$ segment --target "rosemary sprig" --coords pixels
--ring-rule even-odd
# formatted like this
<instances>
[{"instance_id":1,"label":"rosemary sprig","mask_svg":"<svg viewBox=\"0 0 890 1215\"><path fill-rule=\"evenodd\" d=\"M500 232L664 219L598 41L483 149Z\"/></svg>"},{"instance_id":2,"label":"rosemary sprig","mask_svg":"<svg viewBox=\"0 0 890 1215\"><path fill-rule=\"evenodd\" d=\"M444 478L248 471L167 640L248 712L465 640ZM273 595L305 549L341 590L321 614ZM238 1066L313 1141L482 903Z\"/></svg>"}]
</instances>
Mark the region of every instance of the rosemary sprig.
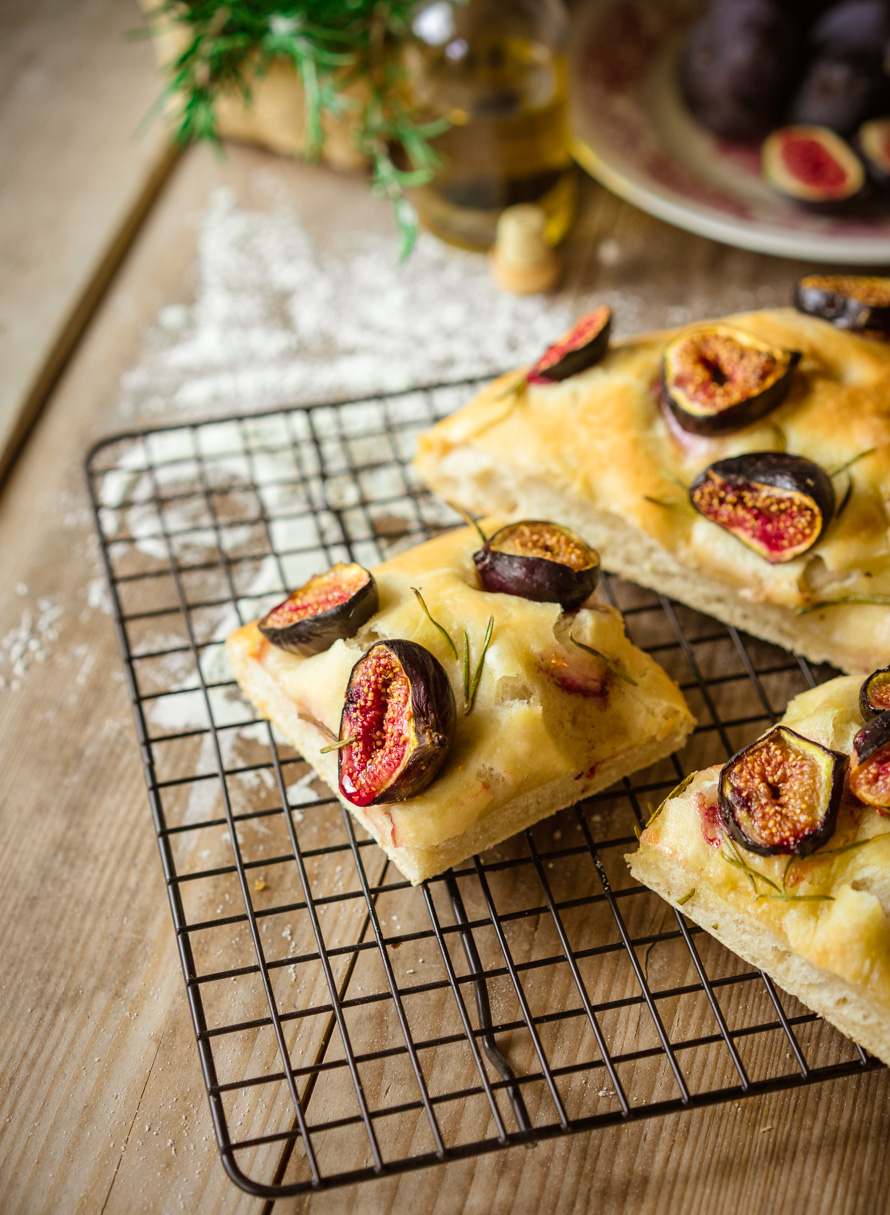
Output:
<instances>
[{"instance_id":1,"label":"rosemary sprig","mask_svg":"<svg viewBox=\"0 0 890 1215\"><path fill-rule=\"evenodd\" d=\"M464 633L465 647L465 670L468 683L466 699L465 715L469 715L473 708L481 677L486 654L492 639L494 626L494 617L490 615L488 622L482 648L474 674L470 682L469 677L469 644L466 632Z\"/></svg>"},{"instance_id":2,"label":"rosemary sprig","mask_svg":"<svg viewBox=\"0 0 890 1215\"><path fill-rule=\"evenodd\" d=\"M861 452L835 468L828 473L832 477L836 476L840 473L846 471L854 465L874 453L877 449L874 446Z\"/></svg>"},{"instance_id":3,"label":"rosemary sprig","mask_svg":"<svg viewBox=\"0 0 890 1215\"><path fill-rule=\"evenodd\" d=\"M687 501L680 501L673 499L662 499L647 495L642 495L643 499L646 501L663 508L682 511L690 511L693 509Z\"/></svg>"},{"instance_id":4,"label":"rosemary sprig","mask_svg":"<svg viewBox=\"0 0 890 1215\"><path fill-rule=\"evenodd\" d=\"M663 466L661 466L660 470L663 476L679 488L687 492L688 492L689 486L668 469Z\"/></svg>"},{"instance_id":5,"label":"rosemary sprig","mask_svg":"<svg viewBox=\"0 0 890 1215\"><path fill-rule=\"evenodd\" d=\"M840 504L836 509L834 518L836 523L840 519L848 504L852 495L853 487L853 477L847 472L847 487L842 497Z\"/></svg>"},{"instance_id":6,"label":"rosemary sprig","mask_svg":"<svg viewBox=\"0 0 890 1215\"><path fill-rule=\"evenodd\" d=\"M188 35L183 51L166 66L166 81L160 101L175 100L175 137L181 144L203 139L219 145L215 103L223 96L235 94L251 104L253 82L266 74L273 63L291 63L302 85L306 137L304 157L316 160L325 142L324 118L354 117L354 143L370 163L372 192L391 201L400 235L402 257L408 254L417 233L417 219L404 191L430 180L441 160L432 142L449 124L448 120L422 121L412 101L400 47L409 29L414 0L226 0L159 0L147 17L154 30L178 27Z\"/></svg>"},{"instance_id":7,"label":"rosemary sprig","mask_svg":"<svg viewBox=\"0 0 890 1215\"><path fill-rule=\"evenodd\" d=\"M354 735L343 740L339 740L320 749L320 754L324 754L340 750L358 741L358 736Z\"/></svg>"},{"instance_id":8,"label":"rosemary sprig","mask_svg":"<svg viewBox=\"0 0 890 1215\"><path fill-rule=\"evenodd\" d=\"M756 895L756 900L788 901L799 902L828 901L834 901L834 896L822 894L795 895L779 891L778 893L760 893Z\"/></svg>"},{"instance_id":9,"label":"rosemary sprig","mask_svg":"<svg viewBox=\"0 0 890 1215\"><path fill-rule=\"evenodd\" d=\"M759 871L754 869L744 861L734 842L724 829L723 834L725 842L730 850L730 856L721 850L721 855L724 861L740 869L746 874L754 892L758 895L757 884L758 880L763 882L778 894L782 894L780 887L774 882Z\"/></svg>"},{"instance_id":10,"label":"rosemary sprig","mask_svg":"<svg viewBox=\"0 0 890 1215\"><path fill-rule=\"evenodd\" d=\"M449 647L455 660L458 660L458 655L456 647L448 631L437 621L433 618L423 597L419 588L412 587L411 589L431 624L438 630L445 640Z\"/></svg>"},{"instance_id":11,"label":"rosemary sprig","mask_svg":"<svg viewBox=\"0 0 890 1215\"><path fill-rule=\"evenodd\" d=\"M637 681L621 669L615 661L609 658L598 650L588 645L577 640L570 631L569 639L575 646L600 660L612 674L633 686L638 686Z\"/></svg>"},{"instance_id":12,"label":"rosemary sprig","mask_svg":"<svg viewBox=\"0 0 890 1215\"><path fill-rule=\"evenodd\" d=\"M796 863L818 861L835 857L868 845L884 838L890 839L890 832L883 832L874 836L851 842L833 849L820 850L805 857L791 856L783 874L782 887L785 890L786 878L792 866Z\"/></svg>"},{"instance_id":13,"label":"rosemary sprig","mask_svg":"<svg viewBox=\"0 0 890 1215\"><path fill-rule=\"evenodd\" d=\"M661 813L668 801L672 800L680 796L694 779L696 773L690 773L681 780L674 788L651 813L644 826L644 830L650 826Z\"/></svg>"},{"instance_id":14,"label":"rosemary sprig","mask_svg":"<svg viewBox=\"0 0 890 1215\"><path fill-rule=\"evenodd\" d=\"M833 607L859 604L885 606L890 606L890 595L880 594L870 594L860 593L840 597L836 599L822 601L796 609L796 616L802 616L815 611Z\"/></svg>"},{"instance_id":15,"label":"rosemary sprig","mask_svg":"<svg viewBox=\"0 0 890 1215\"><path fill-rule=\"evenodd\" d=\"M446 505L462 518L468 526L474 528L483 544L487 543L487 538L478 521L467 511L458 505L446 500Z\"/></svg>"},{"instance_id":16,"label":"rosemary sprig","mask_svg":"<svg viewBox=\"0 0 890 1215\"><path fill-rule=\"evenodd\" d=\"M524 392L528 385L528 375L524 374L518 379L499 394L492 399L495 401L500 401L520 396Z\"/></svg>"},{"instance_id":17,"label":"rosemary sprig","mask_svg":"<svg viewBox=\"0 0 890 1215\"><path fill-rule=\"evenodd\" d=\"M678 906L683 906L696 894L696 888L691 888L687 893L677 900Z\"/></svg>"}]
</instances>

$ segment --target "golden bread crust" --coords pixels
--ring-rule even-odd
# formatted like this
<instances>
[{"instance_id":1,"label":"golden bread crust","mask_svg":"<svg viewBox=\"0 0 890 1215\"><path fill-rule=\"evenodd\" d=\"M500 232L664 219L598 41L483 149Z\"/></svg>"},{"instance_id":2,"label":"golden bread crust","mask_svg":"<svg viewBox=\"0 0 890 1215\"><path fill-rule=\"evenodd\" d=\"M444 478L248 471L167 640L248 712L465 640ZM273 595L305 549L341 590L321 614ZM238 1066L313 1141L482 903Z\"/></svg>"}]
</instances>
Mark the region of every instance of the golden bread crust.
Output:
<instances>
[{"instance_id":1,"label":"golden bread crust","mask_svg":"<svg viewBox=\"0 0 890 1215\"><path fill-rule=\"evenodd\" d=\"M666 801L641 836L639 851L627 857L632 874L749 961L767 971L779 983L885 1061L890 1062L890 818L845 796L832 838L810 856L789 861L788 855L761 857L729 843L716 823L718 766L698 772L681 794ZM801 734L848 756L862 721L858 708L859 678L840 677L794 698L782 722ZM733 856L741 857L746 870L733 863Z\"/></svg>"},{"instance_id":2,"label":"golden bread crust","mask_svg":"<svg viewBox=\"0 0 890 1215\"><path fill-rule=\"evenodd\" d=\"M352 638L337 641L325 652L304 659L270 645L252 622L230 635L226 647L238 681L262 713L270 718L335 790L337 786L337 754L319 752L338 735L345 690L353 665L379 639L399 637L418 642L436 655L451 680L458 710L455 737L444 769L428 788L410 800L361 809L343 801L412 881L420 881L679 747L695 723L680 692L661 668L627 640L619 612L595 602L567 618L558 606L480 590L471 556L480 543L472 528L458 529L389 560L373 570L381 597L379 611ZM465 629L475 667L490 615L495 625L472 713L465 714L462 667L418 604L411 587L419 587L433 617L447 629L460 649ZM624 678L569 641L568 631L608 657Z\"/></svg>"},{"instance_id":3,"label":"golden bread crust","mask_svg":"<svg viewBox=\"0 0 890 1215\"><path fill-rule=\"evenodd\" d=\"M473 401L420 438L417 463L419 473L435 492L472 510L506 512L512 517L541 513L545 505L601 548L606 566L784 645L792 635L800 652L856 672L874 669L890 648L890 610L882 605L835 606L795 618L795 610L850 594L890 594L890 550L886 504L890 501L890 345L856 336L789 308L737 314L723 319L773 344L802 352L787 399L764 419L733 434L713 438L687 435L666 417L659 403L660 362L665 345L680 329L655 333L616 343L596 367L555 385L530 385L518 395L506 391L521 378L515 372L492 383ZM735 454L783 449L812 459L831 472L853 459L856 463L833 479L839 503L853 479L849 500L813 550L792 561L774 566L688 506L684 489L707 464ZM760 606L765 629L755 627Z\"/></svg>"}]
</instances>

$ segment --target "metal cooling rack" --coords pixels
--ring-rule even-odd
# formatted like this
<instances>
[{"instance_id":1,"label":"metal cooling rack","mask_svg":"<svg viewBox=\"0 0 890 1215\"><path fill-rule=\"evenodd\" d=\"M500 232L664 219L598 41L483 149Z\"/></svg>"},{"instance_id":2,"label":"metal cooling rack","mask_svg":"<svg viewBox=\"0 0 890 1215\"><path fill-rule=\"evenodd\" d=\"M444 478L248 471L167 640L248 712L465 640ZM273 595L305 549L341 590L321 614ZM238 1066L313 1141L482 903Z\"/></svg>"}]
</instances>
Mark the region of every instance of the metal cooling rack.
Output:
<instances>
[{"instance_id":1,"label":"metal cooling rack","mask_svg":"<svg viewBox=\"0 0 890 1215\"><path fill-rule=\"evenodd\" d=\"M628 876L623 855L635 845L634 829L688 770L723 760L781 714L789 697L831 675L659 596L607 575L601 592L624 612L629 634L679 681L700 724L683 753L584 801L458 868L413 890L302 761L243 701L223 659L223 640L232 627L265 611L311 574L341 559L371 564L456 522L454 514L419 488L408 464L417 434L470 396L476 384L461 385L118 436L92 450L87 470L191 1012L222 1161L233 1181L253 1195L275 1198L391 1174L551 1137L855 1074L879 1064Z\"/></svg>"}]
</instances>

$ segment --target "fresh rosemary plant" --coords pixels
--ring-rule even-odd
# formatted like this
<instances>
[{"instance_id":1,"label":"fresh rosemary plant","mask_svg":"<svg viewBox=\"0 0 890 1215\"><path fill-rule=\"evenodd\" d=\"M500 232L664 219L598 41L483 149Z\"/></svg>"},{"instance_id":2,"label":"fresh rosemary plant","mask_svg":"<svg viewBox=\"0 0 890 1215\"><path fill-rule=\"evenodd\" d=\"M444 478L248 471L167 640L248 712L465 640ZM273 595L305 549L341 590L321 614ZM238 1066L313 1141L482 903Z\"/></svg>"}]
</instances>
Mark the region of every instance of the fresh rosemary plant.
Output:
<instances>
[{"instance_id":1,"label":"fresh rosemary plant","mask_svg":"<svg viewBox=\"0 0 890 1215\"><path fill-rule=\"evenodd\" d=\"M391 201L401 239L401 255L406 257L416 237L418 219L404 192L431 179L440 161L430 141L448 125L447 120L423 121L413 107L399 48L408 31L412 0L160 0L147 16L154 30L171 24L185 28L189 39L182 52L169 63L162 102L172 97L177 103L175 138L182 143L203 140L219 143L214 101L223 93L239 93L249 106L252 80L263 76L273 61L291 62L301 82L305 98L306 160L317 159L324 142L323 115L354 114L356 148L370 163L372 192ZM360 100L346 91L361 81Z\"/></svg>"}]
</instances>

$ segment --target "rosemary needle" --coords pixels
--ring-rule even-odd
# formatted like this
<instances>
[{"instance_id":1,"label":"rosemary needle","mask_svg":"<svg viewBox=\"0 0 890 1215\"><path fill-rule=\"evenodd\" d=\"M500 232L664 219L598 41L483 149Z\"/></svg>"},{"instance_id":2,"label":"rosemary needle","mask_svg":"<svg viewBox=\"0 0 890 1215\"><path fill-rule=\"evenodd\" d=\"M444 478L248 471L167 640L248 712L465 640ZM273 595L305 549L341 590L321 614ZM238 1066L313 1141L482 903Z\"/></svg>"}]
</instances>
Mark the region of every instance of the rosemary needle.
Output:
<instances>
[{"instance_id":1,"label":"rosemary needle","mask_svg":"<svg viewBox=\"0 0 890 1215\"><path fill-rule=\"evenodd\" d=\"M447 630L437 621L433 618L425 601L419 589L412 586L411 589L421 606L429 621L440 633L444 638L451 651L454 658L458 661L458 655L457 650L451 637Z\"/></svg>"}]
</instances>

